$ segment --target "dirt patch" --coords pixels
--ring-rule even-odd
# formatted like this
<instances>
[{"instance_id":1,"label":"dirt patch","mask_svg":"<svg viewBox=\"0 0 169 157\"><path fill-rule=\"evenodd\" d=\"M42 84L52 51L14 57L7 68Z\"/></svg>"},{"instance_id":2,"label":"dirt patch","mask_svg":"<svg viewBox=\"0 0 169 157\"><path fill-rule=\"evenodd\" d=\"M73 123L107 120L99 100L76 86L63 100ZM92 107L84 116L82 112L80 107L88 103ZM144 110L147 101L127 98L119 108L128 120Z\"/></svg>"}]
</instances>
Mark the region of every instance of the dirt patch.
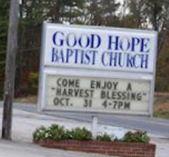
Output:
<instances>
[{"instance_id":1,"label":"dirt patch","mask_svg":"<svg viewBox=\"0 0 169 157\"><path fill-rule=\"evenodd\" d=\"M169 111L169 103L163 103L159 104L155 107L155 111Z\"/></svg>"},{"instance_id":2,"label":"dirt patch","mask_svg":"<svg viewBox=\"0 0 169 157\"><path fill-rule=\"evenodd\" d=\"M169 119L169 94L167 93L162 94L164 93L162 93L158 94L160 93L156 94L158 93L155 94L154 110L154 116L160 118L164 118Z\"/></svg>"}]
</instances>

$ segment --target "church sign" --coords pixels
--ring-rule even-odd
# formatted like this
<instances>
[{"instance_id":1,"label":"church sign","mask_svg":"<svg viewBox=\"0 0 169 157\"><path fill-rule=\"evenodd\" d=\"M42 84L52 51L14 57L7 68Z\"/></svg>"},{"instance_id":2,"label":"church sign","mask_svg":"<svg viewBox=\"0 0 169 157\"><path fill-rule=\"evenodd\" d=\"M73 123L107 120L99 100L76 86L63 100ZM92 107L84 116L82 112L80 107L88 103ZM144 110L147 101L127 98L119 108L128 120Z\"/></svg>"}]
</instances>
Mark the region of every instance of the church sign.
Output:
<instances>
[{"instance_id":1,"label":"church sign","mask_svg":"<svg viewBox=\"0 0 169 157\"><path fill-rule=\"evenodd\" d=\"M71 26L55 24L44 23L43 30L42 45L41 68L39 91L39 99L38 104L39 110L53 110L63 111L96 112L101 112L140 115L152 115L152 109L154 89L154 82L156 58L157 37L157 33L153 31L149 31L117 28L84 26Z\"/></svg>"}]
</instances>

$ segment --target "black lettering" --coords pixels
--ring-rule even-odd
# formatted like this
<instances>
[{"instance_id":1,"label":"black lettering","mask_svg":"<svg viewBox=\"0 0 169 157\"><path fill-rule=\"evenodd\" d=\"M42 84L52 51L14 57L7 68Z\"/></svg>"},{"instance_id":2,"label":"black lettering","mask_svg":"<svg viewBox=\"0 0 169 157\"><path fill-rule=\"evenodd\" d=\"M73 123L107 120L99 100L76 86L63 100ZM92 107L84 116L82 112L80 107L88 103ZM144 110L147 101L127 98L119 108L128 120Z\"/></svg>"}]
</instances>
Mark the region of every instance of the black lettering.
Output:
<instances>
[{"instance_id":1,"label":"black lettering","mask_svg":"<svg viewBox=\"0 0 169 157\"><path fill-rule=\"evenodd\" d=\"M61 96L61 88L56 88L56 95Z\"/></svg>"},{"instance_id":2,"label":"black lettering","mask_svg":"<svg viewBox=\"0 0 169 157\"><path fill-rule=\"evenodd\" d=\"M120 101L118 103L118 109L121 109L123 107L123 103L124 102Z\"/></svg>"},{"instance_id":3,"label":"black lettering","mask_svg":"<svg viewBox=\"0 0 169 157\"><path fill-rule=\"evenodd\" d=\"M124 102L124 109L128 109L129 111L130 107L130 102Z\"/></svg>"},{"instance_id":4,"label":"black lettering","mask_svg":"<svg viewBox=\"0 0 169 157\"><path fill-rule=\"evenodd\" d=\"M105 91L102 90L100 94L100 98L102 99L106 98L106 94Z\"/></svg>"},{"instance_id":5,"label":"black lettering","mask_svg":"<svg viewBox=\"0 0 169 157\"><path fill-rule=\"evenodd\" d=\"M59 104L59 100L56 96L56 98L54 98L53 102L55 106L58 106Z\"/></svg>"},{"instance_id":6,"label":"black lettering","mask_svg":"<svg viewBox=\"0 0 169 157\"><path fill-rule=\"evenodd\" d=\"M137 95L137 100L140 101L142 100L142 95L143 94L139 93Z\"/></svg>"},{"instance_id":7,"label":"black lettering","mask_svg":"<svg viewBox=\"0 0 169 157\"><path fill-rule=\"evenodd\" d=\"M136 93L131 93L131 100L136 100Z\"/></svg>"},{"instance_id":8,"label":"black lettering","mask_svg":"<svg viewBox=\"0 0 169 157\"><path fill-rule=\"evenodd\" d=\"M84 99L84 105L83 105L86 109L88 107L92 107L92 100L90 99Z\"/></svg>"},{"instance_id":9,"label":"black lettering","mask_svg":"<svg viewBox=\"0 0 169 157\"><path fill-rule=\"evenodd\" d=\"M127 88L126 90L129 91L129 90L132 91L131 83L128 83Z\"/></svg>"},{"instance_id":10,"label":"black lettering","mask_svg":"<svg viewBox=\"0 0 169 157\"><path fill-rule=\"evenodd\" d=\"M73 89L68 89L68 95L72 97L73 97Z\"/></svg>"},{"instance_id":11,"label":"black lettering","mask_svg":"<svg viewBox=\"0 0 169 157\"><path fill-rule=\"evenodd\" d=\"M107 108L108 104L107 106L107 100L105 100L102 104L103 107L104 105L104 108Z\"/></svg>"},{"instance_id":12,"label":"black lettering","mask_svg":"<svg viewBox=\"0 0 169 157\"><path fill-rule=\"evenodd\" d=\"M53 101L54 105L57 106L69 106L69 98L61 98L55 97Z\"/></svg>"},{"instance_id":13,"label":"black lettering","mask_svg":"<svg viewBox=\"0 0 169 157\"><path fill-rule=\"evenodd\" d=\"M114 103L113 108L116 109L117 109L117 104L118 106L117 101L112 102Z\"/></svg>"}]
</instances>

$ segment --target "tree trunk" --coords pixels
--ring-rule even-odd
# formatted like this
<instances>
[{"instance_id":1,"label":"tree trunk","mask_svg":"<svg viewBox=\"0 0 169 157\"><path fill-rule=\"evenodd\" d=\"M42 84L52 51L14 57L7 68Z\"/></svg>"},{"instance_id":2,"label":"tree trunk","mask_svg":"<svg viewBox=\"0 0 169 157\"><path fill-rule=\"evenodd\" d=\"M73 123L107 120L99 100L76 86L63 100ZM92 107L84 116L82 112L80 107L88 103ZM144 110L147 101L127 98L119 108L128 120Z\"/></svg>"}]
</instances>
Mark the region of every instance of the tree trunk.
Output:
<instances>
[{"instance_id":1,"label":"tree trunk","mask_svg":"<svg viewBox=\"0 0 169 157\"><path fill-rule=\"evenodd\" d=\"M15 73L15 63L17 48L18 47L17 42L17 38L18 22L19 8L19 4L18 0L11 0L10 3L10 14L8 32L7 50L6 61L5 78L4 101L3 117L2 128L2 138L5 139L10 140L11 138L12 120L12 108L14 92Z\"/></svg>"}]
</instances>

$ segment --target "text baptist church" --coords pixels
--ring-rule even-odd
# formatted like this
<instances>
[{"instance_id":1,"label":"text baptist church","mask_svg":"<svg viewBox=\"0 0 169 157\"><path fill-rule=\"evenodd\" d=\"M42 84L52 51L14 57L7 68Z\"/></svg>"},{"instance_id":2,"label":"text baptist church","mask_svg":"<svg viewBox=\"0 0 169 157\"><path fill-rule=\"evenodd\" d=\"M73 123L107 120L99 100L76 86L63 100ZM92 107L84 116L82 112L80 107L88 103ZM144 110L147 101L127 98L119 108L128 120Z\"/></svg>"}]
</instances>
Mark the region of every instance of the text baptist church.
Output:
<instances>
[{"instance_id":1,"label":"text baptist church","mask_svg":"<svg viewBox=\"0 0 169 157\"><path fill-rule=\"evenodd\" d=\"M120 36L112 34L105 36L106 39L103 40L101 36L97 34L92 33L88 34L83 33L78 35L71 32L67 33L60 31L58 31L53 34L52 38L53 46L51 50L50 49L51 55L51 59L52 63L59 64L59 63L72 64L91 65L95 65L100 64L105 67L122 67L131 68L138 69L136 68L146 69L148 68L148 64L150 48L151 43L149 38L145 37L138 37L134 36L132 37L124 36Z\"/></svg>"}]
</instances>

